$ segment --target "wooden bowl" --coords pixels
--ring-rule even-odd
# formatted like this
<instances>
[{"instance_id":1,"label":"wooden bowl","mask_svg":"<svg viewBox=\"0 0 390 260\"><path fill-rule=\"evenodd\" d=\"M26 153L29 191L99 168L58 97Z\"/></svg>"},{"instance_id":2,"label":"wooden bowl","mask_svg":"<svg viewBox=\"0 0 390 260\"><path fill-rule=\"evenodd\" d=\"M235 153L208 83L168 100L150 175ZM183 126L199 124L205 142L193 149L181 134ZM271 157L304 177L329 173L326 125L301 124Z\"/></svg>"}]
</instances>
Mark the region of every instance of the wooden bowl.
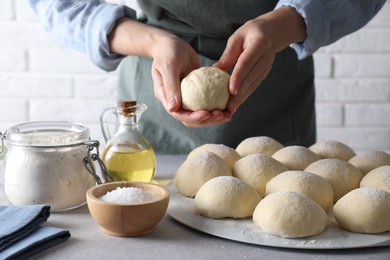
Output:
<instances>
[{"instance_id":1,"label":"wooden bowl","mask_svg":"<svg viewBox=\"0 0 390 260\"><path fill-rule=\"evenodd\" d=\"M150 233L162 219L166 212L169 201L169 191L164 187L157 184L138 182L111 182L92 187L86 193L88 207L93 219L101 228L104 233L109 235L125 237L140 236ZM118 187L136 187L152 193L158 196L158 199L151 201L142 203L128 204L107 202L98 198L100 197L108 192L116 189Z\"/></svg>"}]
</instances>

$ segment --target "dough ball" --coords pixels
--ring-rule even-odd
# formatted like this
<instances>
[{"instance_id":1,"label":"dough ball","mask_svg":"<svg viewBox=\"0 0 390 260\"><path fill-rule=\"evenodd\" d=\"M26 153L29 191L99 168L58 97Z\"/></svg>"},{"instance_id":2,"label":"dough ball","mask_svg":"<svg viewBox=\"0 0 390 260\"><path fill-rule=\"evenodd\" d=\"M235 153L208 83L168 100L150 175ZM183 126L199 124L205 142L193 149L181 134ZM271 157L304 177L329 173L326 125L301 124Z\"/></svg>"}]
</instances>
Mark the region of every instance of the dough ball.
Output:
<instances>
[{"instance_id":1,"label":"dough ball","mask_svg":"<svg viewBox=\"0 0 390 260\"><path fill-rule=\"evenodd\" d=\"M288 238L294 238L314 236L322 233L326 227L328 222L328 217L325 211L314 201L300 193L289 191L279 191L271 194L262 199L255 209L253 216L254 223L266 232L278 236Z\"/></svg>"},{"instance_id":2,"label":"dough ball","mask_svg":"<svg viewBox=\"0 0 390 260\"><path fill-rule=\"evenodd\" d=\"M390 192L390 166L385 165L387 166L382 166L375 169L367 173L363 178L360 183L360 187L374 187L382 189L388 192Z\"/></svg>"},{"instance_id":3,"label":"dough ball","mask_svg":"<svg viewBox=\"0 0 390 260\"><path fill-rule=\"evenodd\" d=\"M251 217L256 206L262 198L255 190L245 183L237 178L230 176L220 176L212 179L205 183L199 190L194 199L194 206L196 211L203 216L211 218L244 218Z\"/></svg>"},{"instance_id":4,"label":"dough ball","mask_svg":"<svg viewBox=\"0 0 390 260\"><path fill-rule=\"evenodd\" d=\"M361 180L363 176L361 172L355 167L349 163L345 161L338 159L323 159L313 163L307 167L304 171L314 173L319 175L323 178L329 182L333 189L334 193L334 203L347 193L352 190L358 188Z\"/></svg>"},{"instance_id":5,"label":"dough ball","mask_svg":"<svg viewBox=\"0 0 390 260\"><path fill-rule=\"evenodd\" d=\"M363 174L364 175L368 173L370 171L381 166L388 165L390 165L390 156L388 153L381 151L370 151L359 154L358 154L349 160L349 164L350 163L360 170Z\"/></svg>"},{"instance_id":6,"label":"dough ball","mask_svg":"<svg viewBox=\"0 0 390 260\"><path fill-rule=\"evenodd\" d=\"M236 151L240 154L241 158L251 154L264 154L270 156L276 152L284 147L283 145L272 138L265 136L260 136L256 137L250 137L245 139L236 147Z\"/></svg>"},{"instance_id":7,"label":"dough ball","mask_svg":"<svg viewBox=\"0 0 390 260\"><path fill-rule=\"evenodd\" d=\"M288 146L279 150L272 155L273 158L279 161L289 168L291 170L304 170L307 166L316 161L321 159L319 156L307 148L302 146Z\"/></svg>"},{"instance_id":8,"label":"dough ball","mask_svg":"<svg viewBox=\"0 0 390 260\"><path fill-rule=\"evenodd\" d=\"M354 151L348 146L340 142L333 140L328 140L324 141L318 142L309 147L310 150L314 152L322 158L324 159L328 158L332 158L339 159L347 161L349 160L356 155Z\"/></svg>"},{"instance_id":9,"label":"dough ball","mask_svg":"<svg viewBox=\"0 0 390 260\"><path fill-rule=\"evenodd\" d=\"M269 156L261 154L252 154L238 160L235 164L233 171L233 175L248 184L253 188L264 198L265 192L265 185L274 177L280 173L288 170L286 166Z\"/></svg>"},{"instance_id":10,"label":"dough ball","mask_svg":"<svg viewBox=\"0 0 390 260\"><path fill-rule=\"evenodd\" d=\"M188 156L191 156L196 153L200 151L207 151L215 153L227 162L231 169L233 169L235 162L241 158L239 154L237 153L235 149L232 148L222 144L204 144L192 150Z\"/></svg>"},{"instance_id":11,"label":"dough ball","mask_svg":"<svg viewBox=\"0 0 390 260\"><path fill-rule=\"evenodd\" d=\"M192 71L181 81L182 108L193 111L204 110L212 111L217 109L220 110L225 110L228 101L230 96L229 89L228 91L229 74L219 68L211 67L202 67Z\"/></svg>"},{"instance_id":12,"label":"dough ball","mask_svg":"<svg viewBox=\"0 0 390 260\"><path fill-rule=\"evenodd\" d=\"M194 197L198 191L201 186L209 180L215 177L220 176L231 176L232 173L228 165L222 158L215 154L207 151L204 151L197 153L190 157L188 157L178 169L176 173L175 177L173 181L175 185L178 190L182 195L190 197Z\"/></svg>"},{"instance_id":13,"label":"dough ball","mask_svg":"<svg viewBox=\"0 0 390 260\"><path fill-rule=\"evenodd\" d=\"M333 210L336 221L342 228L352 232L361 233L380 233L390 231L390 193L374 187L364 187L353 190L340 199L334 206Z\"/></svg>"},{"instance_id":14,"label":"dough ball","mask_svg":"<svg viewBox=\"0 0 390 260\"><path fill-rule=\"evenodd\" d=\"M282 173L275 177L267 183L265 195L280 191L292 191L296 192L301 193L306 196L313 200L317 203L327 212L333 205L333 198L334 196L332 186L323 178L316 174L302 171L287 171Z\"/></svg>"}]
</instances>

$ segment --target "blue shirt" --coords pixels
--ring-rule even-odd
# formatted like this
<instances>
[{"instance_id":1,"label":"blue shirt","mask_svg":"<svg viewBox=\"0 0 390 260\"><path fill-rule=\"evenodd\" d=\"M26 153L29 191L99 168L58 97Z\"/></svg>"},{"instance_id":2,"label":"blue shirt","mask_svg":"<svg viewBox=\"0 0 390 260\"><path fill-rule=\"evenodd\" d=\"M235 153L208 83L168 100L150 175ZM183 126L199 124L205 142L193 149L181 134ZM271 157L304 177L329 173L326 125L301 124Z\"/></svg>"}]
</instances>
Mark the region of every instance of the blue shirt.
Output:
<instances>
[{"instance_id":1,"label":"blue shirt","mask_svg":"<svg viewBox=\"0 0 390 260\"><path fill-rule=\"evenodd\" d=\"M50 33L60 42L70 47L86 53L97 66L106 71L114 71L125 56L110 53L107 36L113 28L117 20L125 16L136 20L136 12L127 6L113 4L100 0L69 0L65 1L57 0L30 0L30 3L41 22ZM296 9L299 14L304 18L306 24L307 36L303 42L298 42L290 45L296 52L299 59L304 59L312 54L321 47L333 43L342 37L355 31L362 27L377 14L387 0L287 0L280 0L275 7L290 6Z\"/></svg>"}]
</instances>

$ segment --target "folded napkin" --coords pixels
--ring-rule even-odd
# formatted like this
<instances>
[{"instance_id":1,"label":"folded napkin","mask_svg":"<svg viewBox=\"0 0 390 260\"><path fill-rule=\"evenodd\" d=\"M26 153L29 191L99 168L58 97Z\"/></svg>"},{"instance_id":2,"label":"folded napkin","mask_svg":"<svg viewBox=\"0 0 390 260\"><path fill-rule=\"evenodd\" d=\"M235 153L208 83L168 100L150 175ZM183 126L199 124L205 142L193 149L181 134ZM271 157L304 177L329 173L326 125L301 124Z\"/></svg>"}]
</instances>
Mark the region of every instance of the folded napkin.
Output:
<instances>
[{"instance_id":1,"label":"folded napkin","mask_svg":"<svg viewBox=\"0 0 390 260\"><path fill-rule=\"evenodd\" d=\"M60 243L64 241L70 237L69 231L63 230L58 228L50 227L39 227L31 233L25 237L19 240L13 244L1 251L0 252L0 259L25 259L42 251L50 247Z\"/></svg>"},{"instance_id":2,"label":"folded napkin","mask_svg":"<svg viewBox=\"0 0 390 260\"><path fill-rule=\"evenodd\" d=\"M70 235L69 231L59 229L50 227L40 227L40 225L46 221L50 215L50 206L46 205L30 205L28 206L0 206L0 259L17 256L22 257L25 253L27 258L27 256L43 250L55 244L57 244L67 239Z\"/></svg>"}]
</instances>

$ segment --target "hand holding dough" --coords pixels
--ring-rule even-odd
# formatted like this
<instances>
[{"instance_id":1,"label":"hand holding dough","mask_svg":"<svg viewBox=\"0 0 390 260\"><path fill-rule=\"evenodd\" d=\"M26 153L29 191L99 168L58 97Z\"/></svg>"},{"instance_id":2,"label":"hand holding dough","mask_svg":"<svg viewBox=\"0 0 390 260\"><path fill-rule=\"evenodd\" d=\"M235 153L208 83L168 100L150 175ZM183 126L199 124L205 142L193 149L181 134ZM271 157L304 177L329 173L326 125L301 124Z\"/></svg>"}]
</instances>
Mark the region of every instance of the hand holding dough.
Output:
<instances>
[{"instance_id":1,"label":"hand holding dough","mask_svg":"<svg viewBox=\"0 0 390 260\"><path fill-rule=\"evenodd\" d=\"M212 111L215 110L225 110L228 101L230 96L229 89L228 91L229 74L222 70L214 67L202 67L192 71L182 80L181 84L182 106L184 109L193 111L202 110Z\"/></svg>"}]
</instances>

